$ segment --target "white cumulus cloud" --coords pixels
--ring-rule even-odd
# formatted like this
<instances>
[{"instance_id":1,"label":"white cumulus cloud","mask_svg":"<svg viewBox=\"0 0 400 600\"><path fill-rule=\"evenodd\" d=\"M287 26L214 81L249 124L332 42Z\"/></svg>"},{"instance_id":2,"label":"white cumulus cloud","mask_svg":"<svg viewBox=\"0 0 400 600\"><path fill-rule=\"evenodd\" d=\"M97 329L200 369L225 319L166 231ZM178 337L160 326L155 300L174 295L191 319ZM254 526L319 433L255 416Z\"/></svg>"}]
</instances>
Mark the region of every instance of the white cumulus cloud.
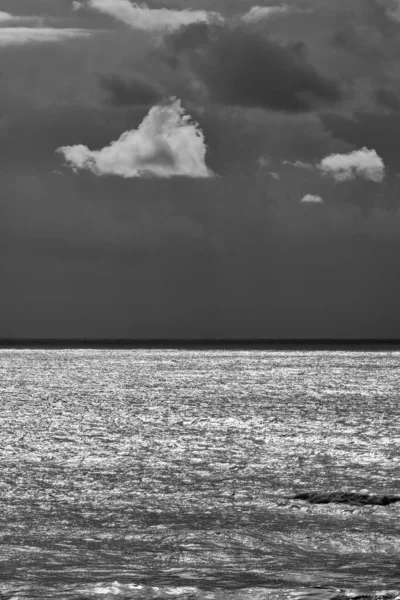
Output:
<instances>
[{"instance_id":1,"label":"white cumulus cloud","mask_svg":"<svg viewBox=\"0 0 400 600\"><path fill-rule=\"evenodd\" d=\"M242 19L247 22L256 22L269 17L276 15L288 13L291 9L288 5L282 4L284 5L268 6L253 6L248 12L243 15Z\"/></svg>"},{"instance_id":2,"label":"white cumulus cloud","mask_svg":"<svg viewBox=\"0 0 400 600\"><path fill-rule=\"evenodd\" d=\"M192 122L190 116L186 114L179 100L173 99L167 104L154 106L149 112L137 129L128 131L122 134L118 140L112 142L109 146L93 151L83 145L61 147L57 151L65 157L66 161L74 170L81 169L89 170L98 175L116 175L127 178L151 176L152 177L165 177L180 176L204 178L213 175L206 165L205 159L206 151L204 136L197 124Z\"/></svg>"},{"instance_id":3,"label":"white cumulus cloud","mask_svg":"<svg viewBox=\"0 0 400 600\"><path fill-rule=\"evenodd\" d=\"M209 12L202 10L181 10L162 8L152 9L143 4L132 3L128 0L87 0L87 3L79 2L74 2L74 10L84 7L108 15L122 22L135 29L150 30L167 30L171 31L193 23L205 22L206 23L212 20L222 20L221 14L214 12Z\"/></svg>"},{"instance_id":4,"label":"white cumulus cloud","mask_svg":"<svg viewBox=\"0 0 400 600\"><path fill-rule=\"evenodd\" d=\"M381 182L385 175L385 166L383 161L378 155L375 150L370 150L365 147L347 154L332 154L323 159L319 165L319 168L324 174L331 175L338 181L346 181L355 178L357 175L376 182Z\"/></svg>"},{"instance_id":5,"label":"white cumulus cloud","mask_svg":"<svg viewBox=\"0 0 400 600\"><path fill-rule=\"evenodd\" d=\"M302 203L309 203L320 204L324 202L324 201L320 196L312 194L307 194L299 201Z\"/></svg>"},{"instance_id":6,"label":"white cumulus cloud","mask_svg":"<svg viewBox=\"0 0 400 600\"><path fill-rule=\"evenodd\" d=\"M79 37L87 37L91 35L91 32L86 30L81 29L63 28L65 29L40 27L41 28L17 27L0 27L0 46L19 45L34 43L57 42Z\"/></svg>"}]
</instances>

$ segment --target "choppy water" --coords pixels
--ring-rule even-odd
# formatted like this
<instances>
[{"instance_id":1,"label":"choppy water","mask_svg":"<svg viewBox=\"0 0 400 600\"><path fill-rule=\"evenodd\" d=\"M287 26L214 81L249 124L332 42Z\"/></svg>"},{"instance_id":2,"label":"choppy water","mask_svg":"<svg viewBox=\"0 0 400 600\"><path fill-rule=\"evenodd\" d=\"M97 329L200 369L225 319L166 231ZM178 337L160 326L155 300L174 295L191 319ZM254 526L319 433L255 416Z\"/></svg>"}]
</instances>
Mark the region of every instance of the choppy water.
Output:
<instances>
[{"instance_id":1,"label":"choppy water","mask_svg":"<svg viewBox=\"0 0 400 600\"><path fill-rule=\"evenodd\" d=\"M400 352L108 350L0 350L0 589L4 598L168 598L193 596L207 599L250 598L283 598L310 588L324 588L326 599L340 591L395 596L400 587L400 503L388 506L312 505L287 498L299 491L363 490L373 493L400 493Z\"/></svg>"}]
</instances>

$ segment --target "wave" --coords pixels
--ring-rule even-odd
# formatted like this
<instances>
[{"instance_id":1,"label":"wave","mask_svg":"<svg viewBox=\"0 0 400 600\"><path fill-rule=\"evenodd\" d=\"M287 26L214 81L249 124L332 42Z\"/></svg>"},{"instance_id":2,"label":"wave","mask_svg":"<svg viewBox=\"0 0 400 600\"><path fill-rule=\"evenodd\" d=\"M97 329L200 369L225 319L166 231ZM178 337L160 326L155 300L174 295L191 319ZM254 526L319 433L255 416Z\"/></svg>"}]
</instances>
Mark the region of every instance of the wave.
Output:
<instances>
[{"instance_id":1,"label":"wave","mask_svg":"<svg viewBox=\"0 0 400 600\"><path fill-rule=\"evenodd\" d=\"M97 583L44 587L24 586L14 590L9 587L0 585L0 599L6 600L96 600L100 598L107 600L115 599L122 600L242 600L400 600L400 590L375 590L356 588L341 589L328 587L276 588L261 587L230 590L220 588L212 590L206 590L193 586L157 586L128 583L122 583L115 581L111 583Z\"/></svg>"}]
</instances>

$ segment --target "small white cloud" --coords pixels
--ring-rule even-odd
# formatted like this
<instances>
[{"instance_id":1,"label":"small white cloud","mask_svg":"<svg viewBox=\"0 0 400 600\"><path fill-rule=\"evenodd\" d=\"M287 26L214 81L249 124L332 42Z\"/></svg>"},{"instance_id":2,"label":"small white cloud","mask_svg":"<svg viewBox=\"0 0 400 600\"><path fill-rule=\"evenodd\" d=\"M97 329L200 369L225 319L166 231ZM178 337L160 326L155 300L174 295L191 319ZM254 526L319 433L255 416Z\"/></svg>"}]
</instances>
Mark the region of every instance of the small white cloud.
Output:
<instances>
[{"instance_id":1,"label":"small white cloud","mask_svg":"<svg viewBox=\"0 0 400 600\"><path fill-rule=\"evenodd\" d=\"M214 175L205 164L206 147L203 133L185 112L179 100L173 98L169 104L154 106L149 112L137 129L123 133L120 138L101 150L93 151L83 145L68 146L59 148L57 152L61 153L69 164L74 170L81 169L89 170L98 175L116 175L126 178L153 176L154 177L165 177L180 176L204 178Z\"/></svg>"},{"instance_id":2,"label":"small white cloud","mask_svg":"<svg viewBox=\"0 0 400 600\"><path fill-rule=\"evenodd\" d=\"M87 0L85 5L80 2L74 2L74 9L76 10L84 6L92 10L98 11L116 19L135 29L149 30L153 31L162 30L167 30L172 31L181 27L194 23L207 23L213 20L222 20L221 14L202 10L180 10L163 8L155 9L151 9L144 4L140 5L126 0Z\"/></svg>"},{"instance_id":3,"label":"small white cloud","mask_svg":"<svg viewBox=\"0 0 400 600\"><path fill-rule=\"evenodd\" d=\"M258 164L260 168L262 168L266 167L269 163L270 162L268 158L264 156L262 156L257 160L257 164Z\"/></svg>"},{"instance_id":4,"label":"small white cloud","mask_svg":"<svg viewBox=\"0 0 400 600\"><path fill-rule=\"evenodd\" d=\"M313 165L312 164L297 160L292 165L298 168L309 169L313 169Z\"/></svg>"},{"instance_id":5,"label":"small white cloud","mask_svg":"<svg viewBox=\"0 0 400 600\"><path fill-rule=\"evenodd\" d=\"M320 196L311 194L307 194L299 201L302 203L320 204L324 202L324 201Z\"/></svg>"},{"instance_id":6,"label":"small white cloud","mask_svg":"<svg viewBox=\"0 0 400 600\"><path fill-rule=\"evenodd\" d=\"M375 182L381 182L385 175L385 168L383 160L379 157L375 150L370 150L365 147L347 154L332 154L322 160L318 167L325 175L331 175L339 182L353 179L358 175Z\"/></svg>"},{"instance_id":7,"label":"small white cloud","mask_svg":"<svg viewBox=\"0 0 400 600\"><path fill-rule=\"evenodd\" d=\"M291 9L288 5L284 4L283 5L271 6L254 6L246 13L242 16L242 20L246 22L256 22L269 17L277 15L284 14L288 13Z\"/></svg>"},{"instance_id":8,"label":"small white cloud","mask_svg":"<svg viewBox=\"0 0 400 600\"><path fill-rule=\"evenodd\" d=\"M40 43L64 41L72 38L87 37L91 35L90 31L81 29L57 28L38 28L16 27L0 27L0 46L19 45L34 43Z\"/></svg>"},{"instance_id":9,"label":"small white cloud","mask_svg":"<svg viewBox=\"0 0 400 600\"><path fill-rule=\"evenodd\" d=\"M313 169L313 165L310 163L303 162L303 161L298 160L294 162L290 161L283 161L283 164L293 166L297 168L308 169Z\"/></svg>"},{"instance_id":10,"label":"small white cloud","mask_svg":"<svg viewBox=\"0 0 400 600\"><path fill-rule=\"evenodd\" d=\"M271 177L276 180L280 180L281 178L279 174L275 172L270 172Z\"/></svg>"}]
</instances>

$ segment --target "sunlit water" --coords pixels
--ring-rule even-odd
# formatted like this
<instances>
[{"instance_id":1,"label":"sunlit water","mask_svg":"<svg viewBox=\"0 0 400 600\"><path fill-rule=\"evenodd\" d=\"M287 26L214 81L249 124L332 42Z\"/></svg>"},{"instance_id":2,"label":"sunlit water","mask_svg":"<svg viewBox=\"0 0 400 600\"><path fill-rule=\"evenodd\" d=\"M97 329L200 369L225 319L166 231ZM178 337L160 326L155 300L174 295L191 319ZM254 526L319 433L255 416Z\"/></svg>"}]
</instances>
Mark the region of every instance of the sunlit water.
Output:
<instances>
[{"instance_id":1,"label":"sunlit water","mask_svg":"<svg viewBox=\"0 0 400 600\"><path fill-rule=\"evenodd\" d=\"M327 598L339 593L395 596L400 587L400 503L388 506L314 505L290 499L296 492L311 490L340 490L400 494L400 352L116 350L44 350L0 350L0 589L4 598L74 599L109 598L285 598L309 588L320 588Z\"/></svg>"}]
</instances>

